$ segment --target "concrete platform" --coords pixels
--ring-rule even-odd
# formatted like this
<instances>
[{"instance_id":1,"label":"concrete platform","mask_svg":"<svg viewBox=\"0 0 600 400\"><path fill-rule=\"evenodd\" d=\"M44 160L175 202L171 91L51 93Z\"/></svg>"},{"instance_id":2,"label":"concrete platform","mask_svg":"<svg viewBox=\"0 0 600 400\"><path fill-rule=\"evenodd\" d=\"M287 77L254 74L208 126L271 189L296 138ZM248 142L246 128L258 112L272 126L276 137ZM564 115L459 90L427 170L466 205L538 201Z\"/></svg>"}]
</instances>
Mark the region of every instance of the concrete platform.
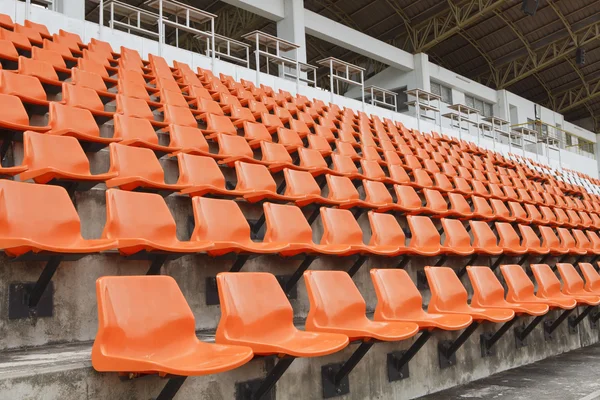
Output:
<instances>
[{"instance_id":1,"label":"concrete platform","mask_svg":"<svg viewBox=\"0 0 600 400\"><path fill-rule=\"evenodd\" d=\"M531 400L537 399L552 400L591 400L600 399L600 382L597 377L600 369L600 345L594 345L551 357L538 362L509 370L464 385L418 398L422 400L459 400L474 399Z\"/></svg>"}]
</instances>

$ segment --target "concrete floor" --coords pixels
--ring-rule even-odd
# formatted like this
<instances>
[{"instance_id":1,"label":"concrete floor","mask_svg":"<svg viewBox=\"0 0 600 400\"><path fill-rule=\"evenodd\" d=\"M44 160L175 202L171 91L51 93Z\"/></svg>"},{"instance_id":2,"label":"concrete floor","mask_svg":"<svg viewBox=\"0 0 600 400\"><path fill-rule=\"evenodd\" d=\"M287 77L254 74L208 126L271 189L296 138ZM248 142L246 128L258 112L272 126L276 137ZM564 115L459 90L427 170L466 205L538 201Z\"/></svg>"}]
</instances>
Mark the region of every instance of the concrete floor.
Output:
<instances>
[{"instance_id":1,"label":"concrete floor","mask_svg":"<svg viewBox=\"0 0 600 400\"><path fill-rule=\"evenodd\" d=\"M589 400L600 399L600 381L598 377L600 369L600 345L594 345L551 357L538 362L510 370L467 384L419 398L423 400L459 400L471 399L534 400Z\"/></svg>"}]
</instances>

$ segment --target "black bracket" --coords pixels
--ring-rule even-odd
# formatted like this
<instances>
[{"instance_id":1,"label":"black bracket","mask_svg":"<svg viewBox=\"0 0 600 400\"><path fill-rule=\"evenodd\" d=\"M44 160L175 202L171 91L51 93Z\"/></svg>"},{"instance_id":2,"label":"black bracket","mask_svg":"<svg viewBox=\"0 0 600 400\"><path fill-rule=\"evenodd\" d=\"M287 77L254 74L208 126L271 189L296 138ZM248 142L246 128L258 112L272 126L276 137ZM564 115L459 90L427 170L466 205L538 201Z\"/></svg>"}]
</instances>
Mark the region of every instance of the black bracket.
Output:
<instances>
[{"instance_id":1,"label":"black bracket","mask_svg":"<svg viewBox=\"0 0 600 400\"><path fill-rule=\"evenodd\" d=\"M493 271L501 264L504 259L504 254L501 254L491 266L490 269Z\"/></svg>"},{"instance_id":2,"label":"black bracket","mask_svg":"<svg viewBox=\"0 0 600 400\"><path fill-rule=\"evenodd\" d=\"M427 282L427 277L424 270L421 269L417 271L417 289L422 290L428 290L429 288L429 282Z\"/></svg>"},{"instance_id":3,"label":"black bracket","mask_svg":"<svg viewBox=\"0 0 600 400\"><path fill-rule=\"evenodd\" d=\"M169 378L169 380L155 400L172 400L176 395L179 390L184 383L187 377L185 376L174 376Z\"/></svg>"},{"instance_id":4,"label":"black bracket","mask_svg":"<svg viewBox=\"0 0 600 400\"><path fill-rule=\"evenodd\" d=\"M151 263L146 275L160 275L160 270L164 263L166 262L169 257L167 254L155 254L157 255L152 255L150 259Z\"/></svg>"},{"instance_id":5,"label":"black bracket","mask_svg":"<svg viewBox=\"0 0 600 400\"><path fill-rule=\"evenodd\" d=\"M569 310L564 310L562 314L555 320L548 320L544 321L544 335L546 341L554 339L553 338L552 334L557 327L565 320L574 309L567 309Z\"/></svg>"},{"instance_id":6,"label":"black bracket","mask_svg":"<svg viewBox=\"0 0 600 400\"><path fill-rule=\"evenodd\" d=\"M446 261L447 261L448 257L446 255L442 255L438 261L437 261L435 265L436 267L443 266Z\"/></svg>"},{"instance_id":7,"label":"black bracket","mask_svg":"<svg viewBox=\"0 0 600 400\"><path fill-rule=\"evenodd\" d=\"M402 257L400 262L397 266L396 268L399 269L403 269L407 266L411 259L412 258L406 255Z\"/></svg>"},{"instance_id":8,"label":"black bracket","mask_svg":"<svg viewBox=\"0 0 600 400\"><path fill-rule=\"evenodd\" d=\"M251 230L252 234L256 236L258 234L265 223L266 219L265 213L262 213L258 220L253 224L252 223Z\"/></svg>"},{"instance_id":9,"label":"black bracket","mask_svg":"<svg viewBox=\"0 0 600 400\"><path fill-rule=\"evenodd\" d=\"M563 263L569 259L570 255L568 254L564 254L564 255L560 257L556 264Z\"/></svg>"},{"instance_id":10,"label":"black bracket","mask_svg":"<svg viewBox=\"0 0 600 400\"><path fill-rule=\"evenodd\" d=\"M302 262L295 272L291 275L286 277L277 277L284 291L289 299L293 299L297 298L297 294L293 294L298 291L296 291L296 285L297 283L303 275L303 274L310 266L317 256L307 254Z\"/></svg>"},{"instance_id":11,"label":"black bracket","mask_svg":"<svg viewBox=\"0 0 600 400\"><path fill-rule=\"evenodd\" d=\"M235 396L236 400L249 400L274 399L275 395L273 389L275 385L294 360L294 357L285 356L277 362L264 379L257 379L245 382L237 382L235 388ZM264 397L268 395L270 397Z\"/></svg>"},{"instance_id":12,"label":"black bracket","mask_svg":"<svg viewBox=\"0 0 600 400\"><path fill-rule=\"evenodd\" d=\"M477 260L479 255L477 254L473 254L467 261L461 269L457 272L457 276L460 278L465 274L467 270L466 268L471 265Z\"/></svg>"},{"instance_id":13,"label":"black bracket","mask_svg":"<svg viewBox=\"0 0 600 400\"><path fill-rule=\"evenodd\" d=\"M322 366L321 371L323 394L323 398L329 398L347 394L350 392L349 374L366 354L373 345L373 341L363 342L359 346L345 363L330 364Z\"/></svg>"},{"instance_id":14,"label":"black bracket","mask_svg":"<svg viewBox=\"0 0 600 400\"><path fill-rule=\"evenodd\" d=\"M220 304L219 299L217 285L215 276L210 276L205 278L205 295L206 305L216 305ZM229 272L239 272L250 257L250 254L237 254L235 260L230 269Z\"/></svg>"},{"instance_id":15,"label":"black bracket","mask_svg":"<svg viewBox=\"0 0 600 400\"><path fill-rule=\"evenodd\" d=\"M307 219L308 224L310 225L314 224L313 223L319 215L320 213L320 208L316 205L315 204L313 212L311 213Z\"/></svg>"},{"instance_id":16,"label":"black bracket","mask_svg":"<svg viewBox=\"0 0 600 400\"><path fill-rule=\"evenodd\" d=\"M366 261L367 260L367 256L363 255L359 255L354 264L349 268L348 273L352 278L354 275Z\"/></svg>"},{"instance_id":17,"label":"black bracket","mask_svg":"<svg viewBox=\"0 0 600 400\"><path fill-rule=\"evenodd\" d=\"M9 319L22 319L32 317L51 317L53 314L53 300L54 288L51 281L64 256L60 255L54 255L49 257L43 270L40 276L36 282L22 282L9 284L9 305L8 315Z\"/></svg>"},{"instance_id":18,"label":"black bracket","mask_svg":"<svg viewBox=\"0 0 600 400\"><path fill-rule=\"evenodd\" d=\"M483 357L491 356L495 354L493 347L498 340L513 326L517 319L513 318L512 320L508 321L501 326L496 332L486 332L480 335L480 339L481 355Z\"/></svg>"},{"instance_id":19,"label":"black bracket","mask_svg":"<svg viewBox=\"0 0 600 400\"><path fill-rule=\"evenodd\" d=\"M475 331L480 324L474 320L471 325L464 330L458 338L453 341L449 340L443 340L438 343L438 355L440 368L443 369L450 367L456 364L456 358L455 353L467 340Z\"/></svg>"},{"instance_id":20,"label":"black bracket","mask_svg":"<svg viewBox=\"0 0 600 400\"><path fill-rule=\"evenodd\" d=\"M389 353L387 355L387 364L388 378L390 382L407 378L410 376L409 363L422 347L425 345L432 335L430 330L424 330L417 340L412 344L410 348L404 351L400 351Z\"/></svg>"},{"instance_id":21,"label":"black bracket","mask_svg":"<svg viewBox=\"0 0 600 400\"><path fill-rule=\"evenodd\" d=\"M589 314L590 323L590 327L593 329L597 329L598 328L598 324L597 322L600 318L600 311L594 311Z\"/></svg>"},{"instance_id":22,"label":"black bracket","mask_svg":"<svg viewBox=\"0 0 600 400\"><path fill-rule=\"evenodd\" d=\"M588 306L577 316L571 316L568 318L569 330L571 334L577 334L578 330L577 326L581 321L585 319L586 316L590 315L591 311L594 310L595 306Z\"/></svg>"},{"instance_id":23,"label":"black bracket","mask_svg":"<svg viewBox=\"0 0 600 400\"><path fill-rule=\"evenodd\" d=\"M538 264L545 264L549 257L550 259L551 255L549 252L548 254L546 254L539 260Z\"/></svg>"},{"instance_id":24,"label":"black bracket","mask_svg":"<svg viewBox=\"0 0 600 400\"><path fill-rule=\"evenodd\" d=\"M542 320L544 319L545 315L535 317L528 325L517 326L514 330L516 347L519 348L527 346L526 339L527 337Z\"/></svg>"}]
</instances>

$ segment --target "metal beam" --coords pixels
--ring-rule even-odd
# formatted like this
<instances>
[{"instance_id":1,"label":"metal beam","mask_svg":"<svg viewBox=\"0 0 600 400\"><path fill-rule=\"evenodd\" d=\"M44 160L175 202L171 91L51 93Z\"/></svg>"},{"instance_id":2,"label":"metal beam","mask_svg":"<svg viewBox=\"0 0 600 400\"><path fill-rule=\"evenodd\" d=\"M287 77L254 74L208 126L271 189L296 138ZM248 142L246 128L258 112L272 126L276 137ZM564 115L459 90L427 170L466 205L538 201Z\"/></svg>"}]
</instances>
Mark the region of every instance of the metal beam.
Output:
<instances>
[{"instance_id":1,"label":"metal beam","mask_svg":"<svg viewBox=\"0 0 600 400\"><path fill-rule=\"evenodd\" d=\"M424 52L454 35L470 25L476 22L484 15L497 9L505 3L505 0L470 0L464 3L457 5L450 0L448 0L448 7L443 13L438 14L418 25L414 27L413 39L414 47L414 52Z\"/></svg>"},{"instance_id":2,"label":"metal beam","mask_svg":"<svg viewBox=\"0 0 600 400\"><path fill-rule=\"evenodd\" d=\"M499 73L499 80L498 89L504 89L518 82L526 77L538 72L573 54L577 48L593 42L600 38L600 14L596 14L570 27L573 31L575 40L570 36L568 32L557 39L540 47L531 46L533 53L526 49L526 54L502 65L497 66ZM486 72L474 78L481 82L485 82L489 80L489 73ZM496 64L502 64L496 59Z\"/></svg>"}]
</instances>

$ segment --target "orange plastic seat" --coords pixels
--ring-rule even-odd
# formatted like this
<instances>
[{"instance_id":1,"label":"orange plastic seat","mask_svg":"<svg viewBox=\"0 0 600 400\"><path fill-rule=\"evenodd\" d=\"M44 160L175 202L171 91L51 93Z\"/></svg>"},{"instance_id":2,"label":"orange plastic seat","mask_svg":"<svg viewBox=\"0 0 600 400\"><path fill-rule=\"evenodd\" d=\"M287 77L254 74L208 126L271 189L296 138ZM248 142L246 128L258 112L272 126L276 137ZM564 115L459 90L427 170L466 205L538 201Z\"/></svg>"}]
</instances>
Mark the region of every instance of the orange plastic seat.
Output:
<instances>
[{"instance_id":1,"label":"orange plastic seat","mask_svg":"<svg viewBox=\"0 0 600 400\"><path fill-rule=\"evenodd\" d=\"M377 208L378 206L361 199L358 191L352 182L348 177L338 176L326 174L326 180L329 191L327 199L333 204L337 205L341 208L347 209L356 207L365 208Z\"/></svg>"},{"instance_id":2,"label":"orange plastic seat","mask_svg":"<svg viewBox=\"0 0 600 400\"><path fill-rule=\"evenodd\" d=\"M182 153L196 155L203 155L218 158L218 155L210 153L209 145L200 129L184 126L171 125L168 127L170 139L169 147L179 149L174 152L177 153Z\"/></svg>"},{"instance_id":3,"label":"orange plastic seat","mask_svg":"<svg viewBox=\"0 0 600 400\"><path fill-rule=\"evenodd\" d=\"M396 341L406 339L418 333L419 327L416 323L395 321L391 322L385 321L371 321L366 316L366 303L348 273L341 271L305 271L304 277L310 305L310 309L306 321L305 327L306 331L318 332L337 333L345 335L352 341L357 340L374 339L384 341Z\"/></svg>"},{"instance_id":4,"label":"orange plastic seat","mask_svg":"<svg viewBox=\"0 0 600 400\"><path fill-rule=\"evenodd\" d=\"M277 244L287 247L279 253L284 256L291 256L302 253L317 254L342 255L346 254L352 247L348 245L315 244L312 239L312 230L302 212L298 207L290 205L284 205L265 202L263 205L266 223L266 232L263 242Z\"/></svg>"},{"instance_id":5,"label":"orange plastic seat","mask_svg":"<svg viewBox=\"0 0 600 400\"><path fill-rule=\"evenodd\" d=\"M407 220L412 236L409 243L409 249L416 254L423 256L434 256L438 255L443 251L440 242L440 235L429 217L423 216L418 216L408 215Z\"/></svg>"},{"instance_id":6,"label":"orange plastic seat","mask_svg":"<svg viewBox=\"0 0 600 400\"><path fill-rule=\"evenodd\" d=\"M476 253L481 254L485 254L493 256L500 255L504 252L502 247L498 246L496 236L486 221L475 221L471 220L469 222L473 236L473 247Z\"/></svg>"},{"instance_id":7,"label":"orange plastic seat","mask_svg":"<svg viewBox=\"0 0 600 400\"><path fill-rule=\"evenodd\" d=\"M203 252L212 247L212 243L195 241L181 241L177 239L175 221L162 197L156 194L131 192L122 190L110 189L106 191L106 224L101 237L118 241L118 248L120 253L127 256L141 252L159 252L188 254Z\"/></svg>"},{"instance_id":8,"label":"orange plastic seat","mask_svg":"<svg viewBox=\"0 0 600 400\"><path fill-rule=\"evenodd\" d=\"M369 245L372 248L384 249L388 251L389 254L399 255L409 253L411 251L405 246L406 238L403 230L396 219L392 214L380 213L369 211L368 216L372 233Z\"/></svg>"},{"instance_id":9,"label":"orange plastic seat","mask_svg":"<svg viewBox=\"0 0 600 400\"><path fill-rule=\"evenodd\" d=\"M470 244L471 238L460 220L443 218L442 217L441 222L445 235L445 239L443 244L442 251L446 254L461 256L465 256L473 254L475 250Z\"/></svg>"},{"instance_id":10,"label":"orange plastic seat","mask_svg":"<svg viewBox=\"0 0 600 400\"><path fill-rule=\"evenodd\" d=\"M45 252L65 254L78 254L95 253L115 248L117 244L115 240L109 239L99 239L87 240L82 237L81 232L80 219L74 206L67 192L64 188L51 185L41 185L5 180L0 180L0 202L3 212L0 218L0 247L8 255L12 257L20 256L29 252L38 253Z\"/></svg>"},{"instance_id":11,"label":"orange plastic seat","mask_svg":"<svg viewBox=\"0 0 600 400\"><path fill-rule=\"evenodd\" d=\"M529 303L542 303L547 304L552 307L556 307L564 309L573 309L577 304L575 299L565 295L560 292L560 283L548 265L544 264L532 264L530 266L538 284L538 290L537 295L534 295L534 286L522 267L515 265L504 265L500 267L508 287L507 300L512 302Z\"/></svg>"},{"instance_id":12,"label":"orange plastic seat","mask_svg":"<svg viewBox=\"0 0 600 400\"><path fill-rule=\"evenodd\" d=\"M494 308L509 309L513 310L516 314L525 314L538 316L546 314L549 310L548 305L531 303L529 304L522 304L509 302L504 299L504 288L494 273L489 267L467 266L467 271L473 290L473 295L471 299L471 305L475 307L494 309Z\"/></svg>"},{"instance_id":13,"label":"orange plastic seat","mask_svg":"<svg viewBox=\"0 0 600 400\"><path fill-rule=\"evenodd\" d=\"M116 143L110 144L110 166L109 173L117 173L116 177L106 181L107 187L117 187L124 190L136 190L143 189L147 191L167 192L178 191L186 187L178 184L167 184L164 180L164 172L158 160L152 150L144 148L127 146Z\"/></svg>"},{"instance_id":14,"label":"orange plastic seat","mask_svg":"<svg viewBox=\"0 0 600 400\"><path fill-rule=\"evenodd\" d=\"M21 101L27 104L44 105L48 104L46 93L38 78L31 76L24 75L4 70L0 71L0 93L7 95L11 95L19 97Z\"/></svg>"},{"instance_id":15,"label":"orange plastic seat","mask_svg":"<svg viewBox=\"0 0 600 400\"><path fill-rule=\"evenodd\" d=\"M348 210L321 207L320 212L323 229L323 234L320 243L323 245L346 246L350 246L350 250L344 255L349 255L359 253L370 253L382 255L392 255L397 253L397 248L385 246L371 247L364 244L362 231L358 223L351 212Z\"/></svg>"},{"instance_id":16,"label":"orange plastic seat","mask_svg":"<svg viewBox=\"0 0 600 400\"><path fill-rule=\"evenodd\" d=\"M237 204L232 200L215 199L197 196L192 199L195 224L194 230L191 237L191 241L209 242L213 244L208 253L213 256L221 255L233 252L239 253L274 254L284 251L290 247L289 243L252 242L251 237L251 229L244 215Z\"/></svg>"},{"instance_id":17,"label":"orange plastic seat","mask_svg":"<svg viewBox=\"0 0 600 400\"><path fill-rule=\"evenodd\" d=\"M517 233L514 229L509 223L503 222L495 222L496 230L498 234L499 241L498 245L503 249L504 254L513 255L519 255L526 254L528 250L525 246L521 245L521 241Z\"/></svg>"},{"instance_id":18,"label":"orange plastic seat","mask_svg":"<svg viewBox=\"0 0 600 400\"><path fill-rule=\"evenodd\" d=\"M26 130L23 135L24 154L23 163L27 170L19 175L21 181L32 179L37 183L47 183L54 180L72 182L80 182L86 190L100 183L117 176L116 172L91 175L89 161L76 138L65 136L57 136L41 134Z\"/></svg>"},{"instance_id":19,"label":"orange plastic seat","mask_svg":"<svg viewBox=\"0 0 600 400\"><path fill-rule=\"evenodd\" d=\"M120 139L120 144L129 146L147 148L155 152L159 157L164 154L176 151L180 148L172 147L159 144L159 138L152 125L149 120L117 114L114 117L114 133L113 138Z\"/></svg>"},{"instance_id":20,"label":"orange plastic seat","mask_svg":"<svg viewBox=\"0 0 600 400\"><path fill-rule=\"evenodd\" d=\"M223 372L239 367L252 359L253 353L249 347L206 343L198 340L195 331L195 321L194 316L178 286L174 279L168 276L108 276L99 278L96 282L96 290L98 306L98 330L92 350L92 364L95 370L101 372L144 373L157 373L161 375L196 376ZM118 338L113 334L119 332Z\"/></svg>"},{"instance_id":21,"label":"orange plastic seat","mask_svg":"<svg viewBox=\"0 0 600 400\"><path fill-rule=\"evenodd\" d=\"M561 247L568 249L569 254L574 254L582 256L587 254L587 249L582 248L578 247L574 237L571 233L569 229L560 227L556 229L561 243Z\"/></svg>"},{"instance_id":22,"label":"orange plastic seat","mask_svg":"<svg viewBox=\"0 0 600 400\"><path fill-rule=\"evenodd\" d=\"M91 112L85 109L63 105L56 102L51 102L49 108L49 124L50 130L46 133L54 135L61 135L74 137L81 141L92 142L94 150L120 140L117 138L100 136L100 130Z\"/></svg>"},{"instance_id":23,"label":"orange plastic seat","mask_svg":"<svg viewBox=\"0 0 600 400\"><path fill-rule=\"evenodd\" d=\"M21 132L26 130L43 131L48 131L48 126L37 126L31 125L29 116L20 98L16 96L5 94L0 94L0 129L4 130Z\"/></svg>"},{"instance_id":24,"label":"orange plastic seat","mask_svg":"<svg viewBox=\"0 0 600 400\"><path fill-rule=\"evenodd\" d=\"M235 161L258 162L253 156L253 152L249 144L243 137L239 136L230 135L222 133L217 133L216 138L219 148L218 156L224 159L219 163L230 165L228 166L233 166Z\"/></svg>"},{"instance_id":25,"label":"orange plastic seat","mask_svg":"<svg viewBox=\"0 0 600 400\"><path fill-rule=\"evenodd\" d=\"M370 273L377 297L377 304L374 315L375 321L393 321L414 322L422 329L461 330L472 324L473 318L468 315L425 312L422 307L422 296L406 271L399 269L371 269Z\"/></svg>"},{"instance_id":26,"label":"orange plastic seat","mask_svg":"<svg viewBox=\"0 0 600 400\"><path fill-rule=\"evenodd\" d=\"M569 296L560 291L561 286L560 282L550 267L546 264L531 264L530 267L537 284L537 296L552 303L551 306L557 306L561 308L570 309L577 305L577 301L574 296Z\"/></svg>"},{"instance_id":27,"label":"orange plastic seat","mask_svg":"<svg viewBox=\"0 0 600 400\"><path fill-rule=\"evenodd\" d=\"M448 267L432 267L426 266L425 272L431 292L431 297L428 308L428 311L436 313L455 314L469 315L476 321L488 321L497 323L506 322L514 318L515 314L513 310L506 308L482 308L468 305L468 294L454 271Z\"/></svg>"},{"instance_id":28,"label":"orange plastic seat","mask_svg":"<svg viewBox=\"0 0 600 400\"><path fill-rule=\"evenodd\" d=\"M240 272L236 273L220 273L216 276L221 308L221 316L217 330L215 341L219 344L231 344L249 346L255 354L262 355L276 354L297 357L311 357L327 355L338 351L347 346L349 341L347 336L341 334L299 331L293 324L293 310L286 296L274 275L259 272L249 273Z\"/></svg>"},{"instance_id":29,"label":"orange plastic seat","mask_svg":"<svg viewBox=\"0 0 600 400\"><path fill-rule=\"evenodd\" d=\"M154 115L147 102L141 99L128 97L118 94L116 97L116 114L122 114L126 116L146 119L152 123L150 124L160 127L166 127L168 124L158 121L156 121Z\"/></svg>"},{"instance_id":30,"label":"orange plastic seat","mask_svg":"<svg viewBox=\"0 0 600 400\"><path fill-rule=\"evenodd\" d=\"M572 264L564 263L557 263L556 267L562 279L562 293L568 296L574 297L579 304L585 304L591 306L595 306L600 304L600 292L591 292L584 287L584 281L578 273Z\"/></svg>"},{"instance_id":31,"label":"orange plastic seat","mask_svg":"<svg viewBox=\"0 0 600 400\"><path fill-rule=\"evenodd\" d=\"M585 280L585 284L584 288L589 292L596 294L600 293L600 275L596 269L589 263L579 263L579 267L582 274Z\"/></svg>"}]
</instances>

